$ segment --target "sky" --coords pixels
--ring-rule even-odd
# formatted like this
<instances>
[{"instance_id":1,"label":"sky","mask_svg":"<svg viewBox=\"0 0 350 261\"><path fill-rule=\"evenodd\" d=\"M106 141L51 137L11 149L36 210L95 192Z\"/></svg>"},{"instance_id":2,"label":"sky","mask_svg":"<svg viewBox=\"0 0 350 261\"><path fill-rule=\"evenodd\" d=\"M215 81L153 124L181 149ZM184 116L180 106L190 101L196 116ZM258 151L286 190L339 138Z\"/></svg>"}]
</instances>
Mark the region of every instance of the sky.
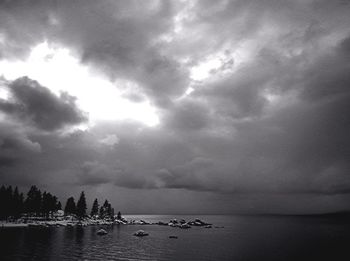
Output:
<instances>
[{"instance_id":1,"label":"sky","mask_svg":"<svg viewBox=\"0 0 350 261\"><path fill-rule=\"evenodd\" d=\"M63 204L68 196L77 197L83 189L89 201L108 198L115 209L127 213L162 214L215 214L250 213L305 214L350 210L350 121L349 112L350 94L350 2L346 0L285 0L231 0L148 1L91 0L53 1L1 0L0 6L0 184L17 185L24 191L34 184L59 196Z\"/></svg>"}]
</instances>

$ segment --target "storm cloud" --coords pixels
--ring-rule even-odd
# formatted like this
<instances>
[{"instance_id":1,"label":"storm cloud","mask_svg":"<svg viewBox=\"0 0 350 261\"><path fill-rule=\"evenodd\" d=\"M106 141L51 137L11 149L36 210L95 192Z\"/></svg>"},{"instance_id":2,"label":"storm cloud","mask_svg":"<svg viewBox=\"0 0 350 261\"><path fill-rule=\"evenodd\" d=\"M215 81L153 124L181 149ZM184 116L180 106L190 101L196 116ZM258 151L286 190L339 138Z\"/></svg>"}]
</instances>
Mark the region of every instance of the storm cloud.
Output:
<instances>
[{"instance_id":1,"label":"storm cloud","mask_svg":"<svg viewBox=\"0 0 350 261\"><path fill-rule=\"evenodd\" d=\"M27 77L22 77L8 84L8 87L12 97L9 101L4 101L0 100L0 110L11 115L19 118L23 120L27 120L40 129L50 131L56 130L68 125L80 124L86 120L86 116L75 106L75 98L66 93L61 93L59 97L54 94L47 88L42 86L37 82L32 80Z\"/></svg>"},{"instance_id":2,"label":"storm cloud","mask_svg":"<svg viewBox=\"0 0 350 261\"><path fill-rule=\"evenodd\" d=\"M149 102L159 119L159 124L151 127L132 120L119 119L90 122L88 111L83 113L77 106L80 96L74 97L68 92L57 95L51 86L26 77L1 82L9 93L7 98L0 98L0 169L4 184L24 179L28 184L37 182L56 189L64 197L71 188L84 188L101 196L106 192L130 212L144 211L148 207L153 212L169 211L188 212L205 199L208 212L267 212L290 213L325 212L349 209L350 175L350 119L348 109L350 102L350 5L345 1L189 1L36 1L0 1L0 61L25 60L36 45L45 42L54 47L67 49L84 66L111 83L131 103ZM68 129L83 123L87 126L82 129ZM24 175L22 169L31 169L30 174ZM145 200L140 208L140 197ZM159 200L159 206L154 205L154 200ZM98 90L104 91L100 86L93 86ZM61 183L67 187L60 190Z\"/></svg>"}]
</instances>

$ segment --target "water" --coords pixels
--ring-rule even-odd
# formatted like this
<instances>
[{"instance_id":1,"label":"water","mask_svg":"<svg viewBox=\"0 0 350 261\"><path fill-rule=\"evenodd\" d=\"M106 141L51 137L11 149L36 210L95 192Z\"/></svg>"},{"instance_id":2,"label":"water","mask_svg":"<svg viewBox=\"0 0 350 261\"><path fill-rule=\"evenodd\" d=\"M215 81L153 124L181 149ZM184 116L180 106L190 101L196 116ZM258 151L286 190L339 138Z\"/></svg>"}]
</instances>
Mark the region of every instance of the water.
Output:
<instances>
[{"instance_id":1,"label":"water","mask_svg":"<svg viewBox=\"0 0 350 261\"><path fill-rule=\"evenodd\" d=\"M197 216L201 219L217 226L224 226L224 228L204 228L196 227L186 230L165 226L147 225L141 226L137 225L105 227L109 234L99 237L96 233L100 227L94 226L85 227L15 228L0 228L0 260L189 260L193 261L198 260L350 260L350 224L349 220L320 217L312 217L236 216ZM133 216L137 219L142 219L152 221L168 221L175 216ZM139 228L149 232L150 236L141 238L132 235ZM177 218L184 218L189 221L194 216L177 216ZM176 235L179 239L170 239L169 235Z\"/></svg>"}]
</instances>

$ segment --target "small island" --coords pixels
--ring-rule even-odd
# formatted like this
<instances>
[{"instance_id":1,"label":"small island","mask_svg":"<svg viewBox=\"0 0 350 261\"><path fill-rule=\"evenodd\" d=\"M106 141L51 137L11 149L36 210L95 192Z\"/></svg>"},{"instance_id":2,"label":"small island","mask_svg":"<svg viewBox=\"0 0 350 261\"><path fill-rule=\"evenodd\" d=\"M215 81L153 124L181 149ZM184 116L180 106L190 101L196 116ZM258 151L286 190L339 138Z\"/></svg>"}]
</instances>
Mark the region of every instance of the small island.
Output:
<instances>
[{"instance_id":1,"label":"small island","mask_svg":"<svg viewBox=\"0 0 350 261\"><path fill-rule=\"evenodd\" d=\"M11 186L1 186L0 191L0 205L3 206L0 211L0 228L19 227L69 227L78 226L82 227L95 225L100 226L125 225L156 225L173 227L183 229L188 229L192 227L198 227L211 228L212 224L207 223L197 218L193 220L186 221L185 219L172 219L166 222L162 221L150 222L141 219L139 220L132 219L128 220L122 216L120 211L116 214L109 201L106 199L101 207L96 199L94 200L89 215L87 212L87 205L84 191L82 191L76 204L74 197L69 197L66 202L64 209L62 211L62 206L57 197L46 191L42 192L36 186L32 186L24 198L24 193L20 193L16 186L14 190Z\"/></svg>"}]
</instances>

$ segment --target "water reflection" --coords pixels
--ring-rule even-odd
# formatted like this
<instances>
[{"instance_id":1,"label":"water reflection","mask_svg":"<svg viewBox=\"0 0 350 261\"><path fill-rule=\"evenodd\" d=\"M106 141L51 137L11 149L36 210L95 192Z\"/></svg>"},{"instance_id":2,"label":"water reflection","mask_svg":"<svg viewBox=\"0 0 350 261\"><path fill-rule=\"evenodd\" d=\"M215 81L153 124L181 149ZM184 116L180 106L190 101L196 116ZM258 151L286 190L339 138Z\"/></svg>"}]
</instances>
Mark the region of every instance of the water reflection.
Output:
<instances>
[{"instance_id":1,"label":"water reflection","mask_svg":"<svg viewBox=\"0 0 350 261\"><path fill-rule=\"evenodd\" d=\"M347 248L350 241L350 227L349 222L314 218L243 217L209 216L202 219L224 227L215 229L193 228L186 230L164 226L125 226L103 227L109 234L99 237L96 233L100 227L70 227L48 228L13 228L0 230L0 241L3 249L0 253L0 260L341 260L350 260L350 253ZM132 235L137 229L143 229L150 233L149 237L139 238ZM169 239L169 235L176 235L179 239ZM156 217L160 220L167 220L167 217Z\"/></svg>"}]
</instances>

